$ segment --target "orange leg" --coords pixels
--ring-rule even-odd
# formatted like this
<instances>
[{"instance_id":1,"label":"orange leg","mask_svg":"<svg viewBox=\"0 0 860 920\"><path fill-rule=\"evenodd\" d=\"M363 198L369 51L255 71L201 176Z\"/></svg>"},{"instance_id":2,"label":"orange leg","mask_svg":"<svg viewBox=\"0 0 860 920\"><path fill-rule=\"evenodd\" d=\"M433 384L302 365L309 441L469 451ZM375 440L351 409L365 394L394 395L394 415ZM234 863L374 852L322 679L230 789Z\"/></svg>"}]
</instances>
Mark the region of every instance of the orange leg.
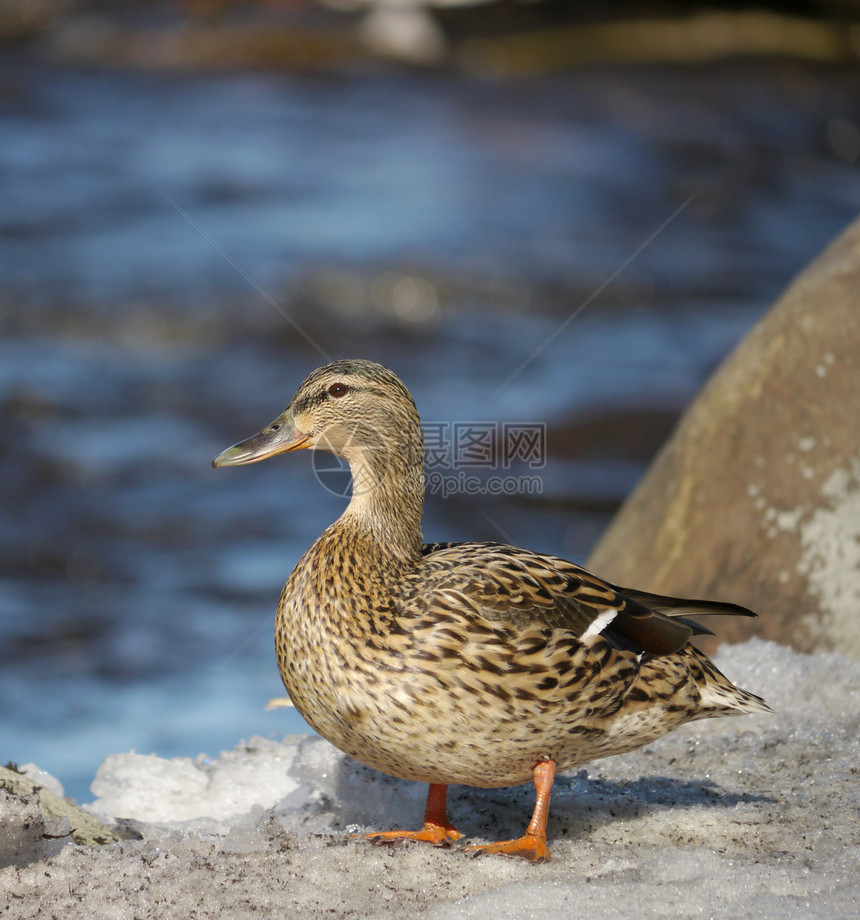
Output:
<instances>
[{"instance_id":1,"label":"orange leg","mask_svg":"<svg viewBox=\"0 0 860 920\"><path fill-rule=\"evenodd\" d=\"M465 850L475 856L497 853L520 856L534 862L546 862L550 860L550 854L546 839L546 829L551 792L555 774L555 763L551 760L539 762L534 769L534 782L536 790L536 803L532 818L524 836L513 840L503 841L481 846L469 847Z\"/></svg>"},{"instance_id":2,"label":"orange leg","mask_svg":"<svg viewBox=\"0 0 860 920\"><path fill-rule=\"evenodd\" d=\"M422 829L417 831L399 831L377 832L364 835L377 845L402 839L423 841L439 847L445 847L460 839L463 835L448 821L446 803L448 785L430 783Z\"/></svg>"}]
</instances>

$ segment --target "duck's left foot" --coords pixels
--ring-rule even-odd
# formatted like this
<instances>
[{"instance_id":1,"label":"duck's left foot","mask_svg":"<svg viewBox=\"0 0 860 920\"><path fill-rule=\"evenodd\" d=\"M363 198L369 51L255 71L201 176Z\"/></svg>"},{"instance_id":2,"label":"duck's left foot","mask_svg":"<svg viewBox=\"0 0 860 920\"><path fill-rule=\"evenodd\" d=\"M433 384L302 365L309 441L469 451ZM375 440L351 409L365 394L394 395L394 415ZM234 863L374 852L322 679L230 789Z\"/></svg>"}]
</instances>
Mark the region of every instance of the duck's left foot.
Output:
<instances>
[{"instance_id":1,"label":"duck's left foot","mask_svg":"<svg viewBox=\"0 0 860 920\"><path fill-rule=\"evenodd\" d=\"M535 863L542 863L550 861L550 853L545 837L532 835L528 833L521 838L493 843L485 845L466 847L463 851L475 857L487 854L500 854L521 857Z\"/></svg>"},{"instance_id":2,"label":"duck's left foot","mask_svg":"<svg viewBox=\"0 0 860 920\"><path fill-rule=\"evenodd\" d=\"M521 857L538 864L550 861L550 854L546 839L546 829L550 796L555 774L555 764L553 760L545 760L537 763L534 768L534 782L536 790L536 803L531 821L523 836L513 840L502 841L486 845L469 847L464 850L474 856L486 854L501 854Z\"/></svg>"},{"instance_id":3,"label":"duck's left foot","mask_svg":"<svg viewBox=\"0 0 860 920\"><path fill-rule=\"evenodd\" d=\"M375 845L379 845L400 840L412 840L427 842L436 847L450 847L452 843L461 839L463 835L449 823L441 824L426 822L418 832L405 830L399 831L376 832L363 835Z\"/></svg>"}]
</instances>

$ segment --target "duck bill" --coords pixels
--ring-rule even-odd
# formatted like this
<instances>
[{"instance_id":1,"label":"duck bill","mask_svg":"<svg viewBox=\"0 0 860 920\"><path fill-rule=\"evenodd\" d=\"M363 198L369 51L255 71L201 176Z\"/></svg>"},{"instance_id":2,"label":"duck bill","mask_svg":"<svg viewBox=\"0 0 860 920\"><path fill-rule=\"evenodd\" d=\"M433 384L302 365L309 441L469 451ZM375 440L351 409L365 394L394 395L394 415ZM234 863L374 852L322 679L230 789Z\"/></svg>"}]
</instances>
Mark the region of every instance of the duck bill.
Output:
<instances>
[{"instance_id":1,"label":"duck bill","mask_svg":"<svg viewBox=\"0 0 860 920\"><path fill-rule=\"evenodd\" d=\"M230 447L217 456L212 462L213 467L239 466L256 462L281 453L302 449L310 446L310 437L302 432L296 427L292 412L289 408L280 416L258 433Z\"/></svg>"}]
</instances>

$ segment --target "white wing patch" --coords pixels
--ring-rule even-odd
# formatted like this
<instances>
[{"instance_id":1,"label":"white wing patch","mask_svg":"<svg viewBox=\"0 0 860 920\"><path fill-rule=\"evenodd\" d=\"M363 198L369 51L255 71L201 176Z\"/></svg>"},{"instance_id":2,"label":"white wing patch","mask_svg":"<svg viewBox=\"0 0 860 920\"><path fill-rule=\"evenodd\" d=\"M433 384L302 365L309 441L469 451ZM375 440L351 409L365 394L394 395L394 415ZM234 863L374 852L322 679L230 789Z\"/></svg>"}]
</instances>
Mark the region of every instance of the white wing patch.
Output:
<instances>
[{"instance_id":1,"label":"white wing patch","mask_svg":"<svg viewBox=\"0 0 860 920\"><path fill-rule=\"evenodd\" d=\"M581 635L579 639L583 640L593 636L599 635L615 618L619 611L617 608L610 608L597 616L594 620Z\"/></svg>"}]
</instances>

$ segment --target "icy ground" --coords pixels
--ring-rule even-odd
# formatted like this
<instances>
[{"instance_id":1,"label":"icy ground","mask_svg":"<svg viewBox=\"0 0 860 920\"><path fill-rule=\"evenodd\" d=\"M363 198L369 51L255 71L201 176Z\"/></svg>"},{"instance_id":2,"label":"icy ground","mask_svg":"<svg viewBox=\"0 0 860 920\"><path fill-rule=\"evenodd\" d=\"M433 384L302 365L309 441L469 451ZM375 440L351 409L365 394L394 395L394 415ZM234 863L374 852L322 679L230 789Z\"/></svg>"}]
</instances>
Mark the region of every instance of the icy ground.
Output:
<instances>
[{"instance_id":1,"label":"icy ground","mask_svg":"<svg viewBox=\"0 0 860 920\"><path fill-rule=\"evenodd\" d=\"M633 754L597 762L556 781L549 826L552 861L542 867L503 857L470 858L463 853L416 844L376 847L347 835L359 829L418 826L426 788L393 780L350 762L320 739L288 738L282 743L256 739L214 759L175 760L121 753L106 760L93 785L95 814L126 820L143 838L100 848L79 847L62 839L45 839L40 852L0 870L0 918L267 918L424 917L504 920L510 918L751 918L854 920L860 915L860 663L834 655L802 656L775 644L756 641L722 649L717 662L734 681L766 697L778 714L695 723ZM450 818L475 841L521 834L531 813L531 788L486 791L455 786L450 797ZM16 830L33 827L33 816L8 798L1 804L0 865Z\"/></svg>"}]
</instances>

